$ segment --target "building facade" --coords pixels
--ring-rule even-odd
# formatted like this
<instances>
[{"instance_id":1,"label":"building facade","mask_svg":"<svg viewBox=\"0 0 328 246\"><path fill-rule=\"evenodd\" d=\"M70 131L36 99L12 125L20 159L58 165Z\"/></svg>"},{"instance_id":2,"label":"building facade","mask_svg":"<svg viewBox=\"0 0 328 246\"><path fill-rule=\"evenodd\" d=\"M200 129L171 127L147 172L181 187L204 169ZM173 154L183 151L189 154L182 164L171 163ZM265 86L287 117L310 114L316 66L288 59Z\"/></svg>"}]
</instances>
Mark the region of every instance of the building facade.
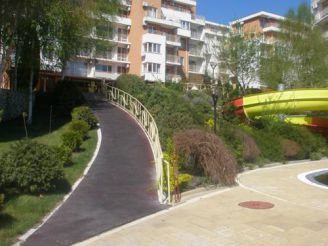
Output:
<instances>
[{"instance_id":1,"label":"building facade","mask_svg":"<svg viewBox=\"0 0 328 246\"><path fill-rule=\"evenodd\" d=\"M312 0L312 8L315 19L315 23L316 25L320 25L323 28L325 37L328 38L328 0Z\"/></svg>"},{"instance_id":2,"label":"building facade","mask_svg":"<svg viewBox=\"0 0 328 246\"><path fill-rule=\"evenodd\" d=\"M111 80L115 80L119 75L127 73L137 75L148 81L158 81L162 82L169 81L177 82L185 79L196 82L202 82L207 72L217 77L225 71L220 71L220 66L216 66L213 73L212 69L208 67L209 62L219 63L219 59L211 52L217 45L221 37L229 33L231 27L207 21L204 17L196 16L196 0L122 0L122 9L120 15L109 19L108 25L95 27L92 34L92 38L101 39L108 42L108 50L99 49L95 47L91 50L82 50L73 61L68 63L65 73L68 76L84 77Z\"/></svg>"},{"instance_id":3,"label":"building facade","mask_svg":"<svg viewBox=\"0 0 328 246\"><path fill-rule=\"evenodd\" d=\"M284 17L268 12L263 11L256 13L237 20L230 23L231 26L234 31L242 33L251 37L260 37L263 43L272 44L277 40L277 35L280 31L279 22L285 19Z\"/></svg>"}]
</instances>

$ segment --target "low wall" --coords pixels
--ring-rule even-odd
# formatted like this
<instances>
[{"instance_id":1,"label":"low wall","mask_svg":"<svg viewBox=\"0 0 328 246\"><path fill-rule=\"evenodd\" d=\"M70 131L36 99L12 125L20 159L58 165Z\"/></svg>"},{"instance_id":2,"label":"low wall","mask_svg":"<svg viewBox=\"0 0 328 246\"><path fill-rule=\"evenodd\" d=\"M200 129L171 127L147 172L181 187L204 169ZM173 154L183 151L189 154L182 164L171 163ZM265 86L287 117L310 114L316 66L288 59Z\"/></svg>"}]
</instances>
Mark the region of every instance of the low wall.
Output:
<instances>
[{"instance_id":1,"label":"low wall","mask_svg":"<svg viewBox=\"0 0 328 246\"><path fill-rule=\"evenodd\" d=\"M4 112L2 116L2 120L7 120L17 118L21 116L23 112L27 112L28 98L27 94L20 92L0 89L0 110L4 110Z\"/></svg>"}]
</instances>

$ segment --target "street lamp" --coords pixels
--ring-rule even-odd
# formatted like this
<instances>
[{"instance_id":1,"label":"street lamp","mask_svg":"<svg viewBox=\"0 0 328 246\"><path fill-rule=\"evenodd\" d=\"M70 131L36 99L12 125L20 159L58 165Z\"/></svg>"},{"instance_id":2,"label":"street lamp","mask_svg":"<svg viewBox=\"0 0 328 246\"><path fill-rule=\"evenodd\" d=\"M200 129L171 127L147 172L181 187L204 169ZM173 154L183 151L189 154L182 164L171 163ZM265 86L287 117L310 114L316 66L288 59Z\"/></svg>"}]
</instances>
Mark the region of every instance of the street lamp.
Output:
<instances>
[{"instance_id":1,"label":"street lamp","mask_svg":"<svg viewBox=\"0 0 328 246\"><path fill-rule=\"evenodd\" d=\"M212 94L213 106L214 110L213 108L214 118L214 132L216 135L217 129L217 106L219 95L219 90L218 85L217 83L213 83L212 88Z\"/></svg>"},{"instance_id":2,"label":"street lamp","mask_svg":"<svg viewBox=\"0 0 328 246\"><path fill-rule=\"evenodd\" d=\"M213 83L214 85L215 77L215 70L218 65L218 64L214 62L210 62L210 65L213 71Z\"/></svg>"}]
</instances>

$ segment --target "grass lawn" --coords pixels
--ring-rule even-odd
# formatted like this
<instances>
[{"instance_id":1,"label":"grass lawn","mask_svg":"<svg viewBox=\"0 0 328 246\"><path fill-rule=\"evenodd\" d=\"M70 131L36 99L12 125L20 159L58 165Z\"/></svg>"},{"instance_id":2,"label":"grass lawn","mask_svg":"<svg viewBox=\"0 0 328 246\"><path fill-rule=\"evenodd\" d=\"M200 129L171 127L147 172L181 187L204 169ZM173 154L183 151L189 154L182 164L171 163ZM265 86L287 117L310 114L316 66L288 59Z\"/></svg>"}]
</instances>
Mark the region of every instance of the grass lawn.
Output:
<instances>
[{"instance_id":1,"label":"grass lawn","mask_svg":"<svg viewBox=\"0 0 328 246\"><path fill-rule=\"evenodd\" d=\"M15 197L10 197L6 202L3 210L0 215L0 245L4 246L13 244L19 235L24 233L36 224L62 200L65 194L69 192L69 188L68 184L64 184L57 193L47 194L42 196L22 195ZM42 143L52 145L57 145L60 141L60 136L67 126L69 119L54 119L53 126L53 132L49 134L49 121L47 115L41 114L35 117L33 125L29 129L29 133L30 137ZM97 141L97 134L96 130L89 131L89 138L83 143L81 152L73 154L73 165L64 168L67 182L71 185L81 176L87 164L91 158L96 147ZM23 122L21 119L16 121L0 123L0 154L7 150L11 144L25 136Z\"/></svg>"},{"instance_id":2,"label":"grass lawn","mask_svg":"<svg viewBox=\"0 0 328 246\"><path fill-rule=\"evenodd\" d=\"M328 187L328 174L323 174L325 175L321 175L315 178L316 180L323 184L327 185Z\"/></svg>"}]
</instances>

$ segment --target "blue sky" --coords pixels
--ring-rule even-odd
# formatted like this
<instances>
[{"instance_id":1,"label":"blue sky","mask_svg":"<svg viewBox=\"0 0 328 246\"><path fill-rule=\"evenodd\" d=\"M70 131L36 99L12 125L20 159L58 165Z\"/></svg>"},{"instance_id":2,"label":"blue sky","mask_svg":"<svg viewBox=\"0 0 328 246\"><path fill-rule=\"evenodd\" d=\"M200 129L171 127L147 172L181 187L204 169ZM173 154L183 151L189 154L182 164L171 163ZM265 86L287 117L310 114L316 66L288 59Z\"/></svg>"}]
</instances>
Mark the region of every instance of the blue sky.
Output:
<instances>
[{"instance_id":1,"label":"blue sky","mask_svg":"<svg viewBox=\"0 0 328 246\"><path fill-rule=\"evenodd\" d=\"M270 12L281 15L285 15L287 11L291 8L296 8L301 3L306 2L310 3L310 0L197 0L197 15L205 16L207 20L213 21L224 24L227 24L233 20L261 11L265 11Z\"/></svg>"}]
</instances>

